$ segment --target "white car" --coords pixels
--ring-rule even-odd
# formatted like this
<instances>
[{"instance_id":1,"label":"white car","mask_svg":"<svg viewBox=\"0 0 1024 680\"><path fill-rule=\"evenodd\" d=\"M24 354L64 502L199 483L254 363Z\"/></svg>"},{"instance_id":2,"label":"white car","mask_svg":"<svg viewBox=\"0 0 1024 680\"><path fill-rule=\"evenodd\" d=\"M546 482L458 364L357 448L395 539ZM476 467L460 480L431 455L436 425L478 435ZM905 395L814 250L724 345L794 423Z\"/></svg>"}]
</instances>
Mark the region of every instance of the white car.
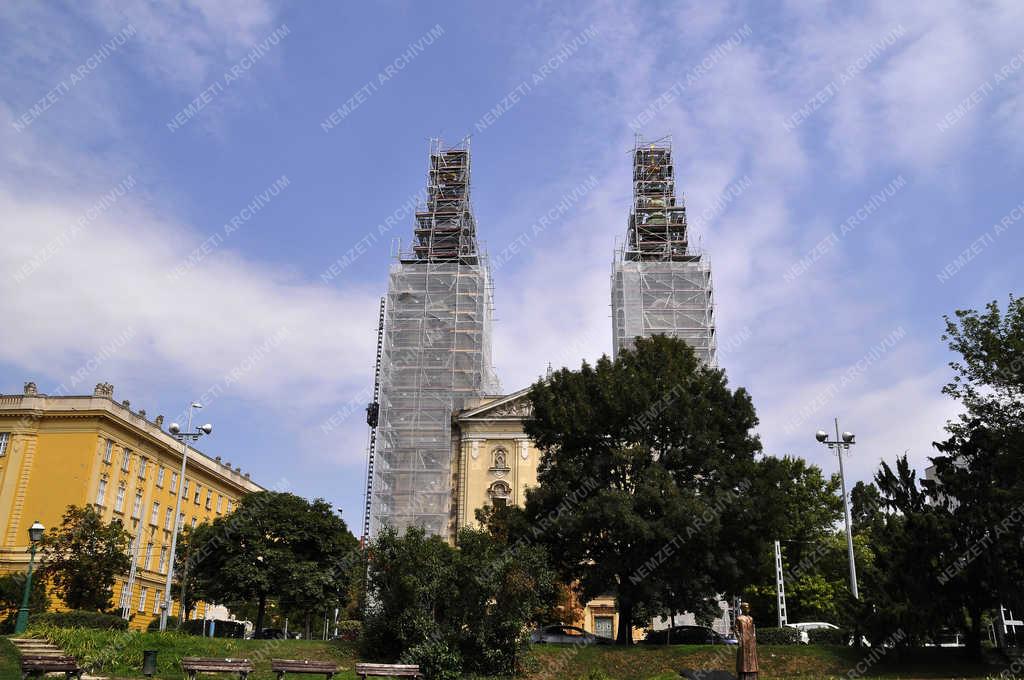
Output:
<instances>
[{"instance_id":1,"label":"white car","mask_svg":"<svg viewBox=\"0 0 1024 680\"><path fill-rule=\"evenodd\" d=\"M797 623L786 624L787 627L794 628L800 632L800 640L802 644L809 644L809 631L826 629L831 630L839 630L839 627L833 624L825 622L801 622Z\"/></svg>"}]
</instances>

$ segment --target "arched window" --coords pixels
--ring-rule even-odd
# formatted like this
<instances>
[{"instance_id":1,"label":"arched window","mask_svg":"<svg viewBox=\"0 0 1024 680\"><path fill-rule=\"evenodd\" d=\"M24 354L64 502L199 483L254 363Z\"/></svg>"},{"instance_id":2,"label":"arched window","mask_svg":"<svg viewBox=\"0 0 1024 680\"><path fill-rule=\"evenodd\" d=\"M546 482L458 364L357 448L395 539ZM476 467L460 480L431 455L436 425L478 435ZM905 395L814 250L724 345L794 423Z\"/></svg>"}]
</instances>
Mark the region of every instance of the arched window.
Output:
<instances>
[{"instance_id":1,"label":"arched window","mask_svg":"<svg viewBox=\"0 0 1024 680\"><path fill-rule=\"evenodd\" d=\"M507 482L498 480L489 487L488 492L492 505L497 506L507 506L511 493L511 487Z\"/></svg>"}]
</instances>

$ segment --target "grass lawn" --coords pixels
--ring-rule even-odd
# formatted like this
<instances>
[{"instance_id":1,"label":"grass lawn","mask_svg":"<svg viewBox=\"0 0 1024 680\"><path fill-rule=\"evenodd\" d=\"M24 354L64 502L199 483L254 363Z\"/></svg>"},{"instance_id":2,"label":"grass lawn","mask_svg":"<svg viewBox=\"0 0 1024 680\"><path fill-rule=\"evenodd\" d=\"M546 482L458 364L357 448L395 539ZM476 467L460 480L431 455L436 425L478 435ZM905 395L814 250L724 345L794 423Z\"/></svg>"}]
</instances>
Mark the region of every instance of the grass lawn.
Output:
<instances>
[{"instance_id":1,"label":"grass lawn","mask_svg":"<svg viewBox=\"0 0 1024 680\"><path fill-rule=\"evenodd\" d=\"M141 679L142 650L158 649L158 679L180 680L183 676L177 661L183 656L242 657L251 659L257 668L251 680L271 680L270 659L279 658L330 660L340 664L339 680L354 680L356 652L354 643L292 640L278 641L214 639L176 634L136 633L48 628L29 630L35 637L46 637L72 655L96 665L94 673L120 679ZM962 650L938 648L918 650L903 659L894 651L873 660L870 650L823 646L760 646L761 680L843 680L851 670L864 671L859 677L899 680L937 679L978 680L999 675L1000 666L981 667L966 662ZM540 645L529 650L524 659L525 672L521 680L676 680L681 669L733 669L735 647L682 645L666 647L637 646L630 649L611 647L576 648L572 646ZM0 680L19 678L16 651L7 640L0 637Z\"/></svg>"},{"instance_id":2,"label":"grass lawn","mask_svg":"<svg viewBox=\"0 0 1024 680\"><path fill-rule=\"evenodd\" d=\"M910 680L929 678L983 679L998 676L999 666L979 666L965 661L961 650L940 648L917 650L908 658L899 659L893 651L872 662L869 650L827 646L759 646L760 680L825 680L845 678L851 670L865 670L859 677ZM735 666L735 647L682 645L665 647L639 646L629 649L606 647L575 648L570 646L536 646L526 658L529 680L666 680L680 678L679 671L685 668L733 670Z\"/></svg>"},{"instance_id":3,"label":"grass lawn","mask_svg":"<svg viewBox=\"0 0 1024 680\"><path fill-rule=\"evenodd\" d=\"M115 678L142 678L141 665L144 650L158 650L156 677L162 680L181 680L184 676L178 662L183 656L248 658L254 662L256 672L248 676L251 680L276 680L276 675L270 671L271 658L326 660L338 663L340 671L335 677L340 680L354 679L355 648L353 643L297 640L243 640L219 638L206 638L174 633L170 634L46 628L28 630L32 637L44 637L93 668L93 674ZM4 644L16 660L17 656L10 643L4 640ZM223 674L202 677L226 679L232 676ZM4 657L0 656L0 671L4 670L3 661ZM0 672L0 680L9 677ZM21 677L17 672L11 678Z\"/></svg>"}]
</instances>

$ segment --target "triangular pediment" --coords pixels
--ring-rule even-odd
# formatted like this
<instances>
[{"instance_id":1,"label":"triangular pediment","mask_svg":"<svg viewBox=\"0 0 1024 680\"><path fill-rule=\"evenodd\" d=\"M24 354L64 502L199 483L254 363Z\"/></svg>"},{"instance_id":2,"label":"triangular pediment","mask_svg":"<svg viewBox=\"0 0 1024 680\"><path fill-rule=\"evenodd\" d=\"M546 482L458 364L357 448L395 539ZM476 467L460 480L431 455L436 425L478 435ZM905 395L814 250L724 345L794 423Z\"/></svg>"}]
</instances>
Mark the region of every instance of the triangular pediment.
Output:
<instances>
[{"instance_id":1,"label":"triangular pediment","mask_svg":"<svg viewBox=\"0 0 1024 680\"><path fill-rule=\"evenodd\" d=\"M462 421L471 420L494 420L499 419L516 420L530 417L532 413L532 407L528 395L531 388L527 387L511 394L496 397L488 402L470 409L464 410L456 415L456 420Z\"/></svg>"}]
</instances>

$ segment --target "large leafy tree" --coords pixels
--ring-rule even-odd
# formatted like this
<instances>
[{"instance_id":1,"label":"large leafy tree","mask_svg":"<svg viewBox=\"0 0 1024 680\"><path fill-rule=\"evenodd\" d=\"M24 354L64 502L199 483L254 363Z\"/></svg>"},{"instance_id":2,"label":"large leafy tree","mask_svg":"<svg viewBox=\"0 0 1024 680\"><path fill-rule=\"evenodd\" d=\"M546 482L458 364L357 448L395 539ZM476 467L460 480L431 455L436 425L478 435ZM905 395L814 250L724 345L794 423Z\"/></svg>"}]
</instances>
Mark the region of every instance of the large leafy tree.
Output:
<instances>
[{"instance_id":1,"label":"large leafy tree","mask_svg":"<svg viewBox=\"0 0 1024 680\"><path fill-rule=\"evenodd\" d=\"M960 400L965 408L961 417L946 426L950 437L935 445L940 455L933 457L934 476L920 481L904 456L894 470L884 463L875 480L888 512L881 523L877 517L869 517L878 570L869 576L866 619L880 634L900 628L923 640L944 625L966 628L968 647L975 657L980 657L983 615L1005 602L1019 601L1024 595L1024 549L1020 539L1024 519L1024 484L1019 471L1024 468L1024 303L1011 296L1005 315L993 301L982 314L972 310L958 310L954 319L947 318L945 339L960 358L950 363L955 375L943 392Z\"/></svg>"},{"instance_id":2,"label":"large leafy tree","mask_svg":"<svg viewBox=\"0 0 1024 680\"><path fill-rule=\"evenodd\" d=\"M427 536L422 529L412 528L400 535L390 528L383 530L369 548L368 604L364 625L365 652L373 658L398 659L421 665L428 677L456 677L463 671L488 675L511 675L519 671L519 660L530 624L544 622L559 594L560 585L541 547L533 545L510 546L505 535L482 530L462 529L455 549L437 536Z\"/></svg>"},{"instance_id":3,"label":"large leafy tree","mask_svg":"<svg viewBox=\"0 0 1024 680\"><path fill-rule=\"evenodd\" d=\"M594 366L584 363L579 371L561 370L534 385L530 394L534 417L524 427L544 454L538 469L539 486L527 492L526 513L538 542L546 544L563 578L578 584L586 599L611 592L616 596L619 614L618 643L630 645L632 625L641 611L698 604L715 592L738 592L748 575L743 571L764 544L756 529L755 501L746 496L752 486L760 444L751 429L758 423L749 394L742 388L730 390L723 371L704 366L682 340L659 336L637 339L635 349L624 350L614 361L604 356Z\"/></svg>"},{"instance_id":4,"label":"large leafy tree","mask_svg":"<svg viewBox=\"0 0 1024 680\"><path fill-rule=\"evenodd\" d=\"M127 573L131 564L128 550L131 536L117 519L105 524L101 516L92 506L71 506L66 509L60 527L45 534L41 544L41 574L68 608L105 611L112 605L114 577Z\"/></svg>"},{"instance_id":5,"label":"large leafy tree","mask_svg":"<svg viewBox=\"0 0 1024 680\"><path fill-rule=\"evenodd\" d=\"M357 548L357 541L341 517L323 500L308 501L294 494L266 491L245 495L232 514L218 518L212 523L197 526L179 553L179 558L189 561L190 585L197 598L223 603L256 602L256 630L263 628L268 600L273 598L290 606L316 607L319 611L339 605L339 594L345 593L356 562L349 557Z\"/></svg>"}]
</instances>

